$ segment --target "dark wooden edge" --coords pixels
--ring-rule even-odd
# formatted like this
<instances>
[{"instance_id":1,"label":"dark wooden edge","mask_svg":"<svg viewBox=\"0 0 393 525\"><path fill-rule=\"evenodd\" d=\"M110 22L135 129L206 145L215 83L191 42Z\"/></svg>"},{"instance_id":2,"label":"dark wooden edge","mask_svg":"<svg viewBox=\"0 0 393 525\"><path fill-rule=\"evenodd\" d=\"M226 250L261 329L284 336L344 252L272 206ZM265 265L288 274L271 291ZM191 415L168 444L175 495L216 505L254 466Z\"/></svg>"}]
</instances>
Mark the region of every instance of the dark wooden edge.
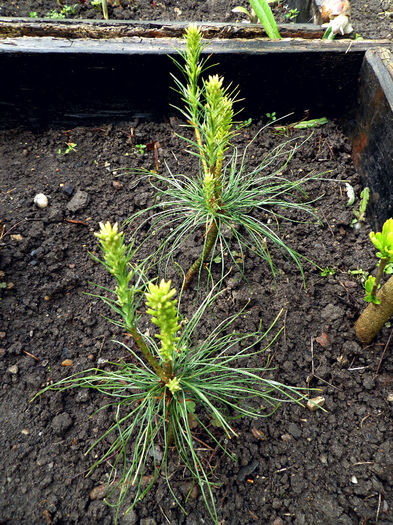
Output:
<instances>
[{"instance_id":1,"label":"dark wooden edge","mask_svg":"<svg viewBox=\"0 0 393 525\"><path fill-rule=\"evenodd\" d=\"M0 70L7 81L0 83L0 125L3 129L21 125L32 128L55 126L97 125L105 123L131 120L136 118L162 120L171 112L171 104L178 103L171 76L175 69L168 55L176 53L183 43L183 39L114 39L103 41L92 40L25 37L0 39ZM377 46L375 42L357 41L318 41L292 40L268 41L263 39L226 41L218 39L210 41L204 53L213 55L213 62L220 64L213 70L224 76L226 80L239 88L245 110L240 117L257 119L269 112L278 111L280 115L294 112L297 117L303 118L306 110L311 119L324 116L333 118L345 114L357 91L358 75L366 50Z\"/></svg>"},{"instance_id":2,"label":"dark wooden edge","mask_svg":"<svg viewBox=\"0 0 393 525\"><path fill-rule=\"evenodd\" d=\"M40 37L50 37L74 39L82 38L97 39L106 39L130 37L151 38L174 38L182 36L189 22L142 21L84 20L60 20L17 18L0 18L0 38L29 36ZM260 24L243 24L194 22L201 27L204 38L221 38L225 39L240 38L245 39L266 38L266 33ZM323 31L320 26L312 24L281 24L279 28L281 36L287 38L321 39Z\"/></svg>"},{"instance_id":3,"label":"dark wooden edge","mask_svg":"<svg viewBox=\"0 0 393 525\"><path fill-rule=\"evenodd\" d=\"M393 55L388 49L380 48L366 51L360 73L358 102L353 121L353 129L349 132L353 145L353 158L355 166L362 178L363 185L371 188L371 196L368 211L375 228L379 229L387 218L393 217Z\"/></svg>"},{"instance_id":4,"label":"dark wooden edge","mask_svg":"<svg viewBox=\"0 0 393 525\"><path fill-rule=\"evenodd\" d=\"M95 39L73 39L49 37L38 37L26 36L22 38L16 37L0 38L0 54L16 53L49 54L53 53L70 54L86 53L97 54L153 54L164 55L176 53L177 50L184 48L184 40L180 38L139 38L135 37L114 38L102 41ZM341 40L327 41L323 40L311 41L299 39L276 40L258 39L228 39L209 39L205 54L224 54L262 55L269 53L277 54L286 53L298 53L302 52L318 54L322 57L332 54L348 55L355 53L364 53L370 49L383 47L391 43L387 40Z\"/></svg>"}]
</instances>

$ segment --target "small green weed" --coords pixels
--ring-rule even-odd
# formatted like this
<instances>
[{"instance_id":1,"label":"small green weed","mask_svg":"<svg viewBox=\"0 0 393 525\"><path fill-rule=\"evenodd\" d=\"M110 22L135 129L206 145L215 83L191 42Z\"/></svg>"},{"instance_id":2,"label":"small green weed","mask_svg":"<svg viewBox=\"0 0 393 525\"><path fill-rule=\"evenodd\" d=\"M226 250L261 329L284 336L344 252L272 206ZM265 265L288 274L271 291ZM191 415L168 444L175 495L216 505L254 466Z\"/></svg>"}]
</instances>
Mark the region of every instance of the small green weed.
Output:
<instances>
[{"instance_id":1,"label":"small green weed","mask_svg":"<svg viewBox=\"0 0 393 525\"><path fill-rule=\"evenodd\" d=\"M73 152L76 152L77 150L77 144L75 143L70 142L66 142L67 148L63 151L60 147L57 152L59 156L60 155L67 155Z\"/></svg>"},{"instance_id":2,"label":"small green weed","mask_svg":"<svg viewBox=\"0 0 393 525\"><path fill-rule=\"evenodd\" d=\"M268 123L274 122L277 119L276 112L271 112L273 113L266 113L266 116L268 120Z\"/></svg>"},{"instance_id":3,"label":"small green weed","mask_svg":"<svg viewBox=\"0 0 393 525\"><path fill-rule=\"evenodd\" d=\"M354 226L360 222L364 222L365 220L365 216L369 199L370 197L370 191L368 187L365 187L361 193L360 196L360 202L359 207L358 209L353 211L355 218L351 221L350 225L353 227Z\"/></svg>"},{"instance_id":4,"label":"small green weed","mask_svg":"<svg viewBox=\"0 0 393 525\"><path fill-rule=\"evenodd\" d=\"M144 155L145 152L147 147L145 144L135 144L135 148L139 153L140 155Z\"/></svg>"},{"instance_id":5,"label":"small green weed","mask_svg":"<svg viewBox=\"0 0 393 525\"><path fill-rule=\"evenodd\" d=\"M300 12L297 8L295 8L287 11L287 12L284 16L287 20L292 21L296 19Z\"/></svg>"}]
</instances>

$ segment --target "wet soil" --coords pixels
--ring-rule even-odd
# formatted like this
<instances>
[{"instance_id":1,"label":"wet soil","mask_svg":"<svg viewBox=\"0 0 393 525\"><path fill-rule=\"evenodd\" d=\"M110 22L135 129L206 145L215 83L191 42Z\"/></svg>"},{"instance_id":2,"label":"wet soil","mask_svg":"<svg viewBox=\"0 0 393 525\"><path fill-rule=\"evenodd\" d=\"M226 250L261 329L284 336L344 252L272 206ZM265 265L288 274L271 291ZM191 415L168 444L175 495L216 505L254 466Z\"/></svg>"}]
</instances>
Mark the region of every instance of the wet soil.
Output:
<instances>
[{"instance_id":1,"label":"wet soil","mask_svg":"<svg viewBox=\"0 0 393 525\"><path fill-rule=\"evenodd\" d=\"M0 524L113 524L114 511L104 503L101 487L106 481L110 463L101 464L89 477L85 477L96 456L109 446L105 440L96 451L85 456L86 448L108 429L114 415L109 409L94 413L107 402L100 394L87 391L48 392L33 403L29 402L44 384L110 360L127 359L127 351L111 341L124 339L123 333L100 316L108 313L101 301L85 293L96 291L88 282L112 285L103 268L92 260L88 252L98 248L93 234L101 220L121 221L154 202L154 191L149 182L123 169L156 168L153 143L158 143L159 170L165 170L164 160L174 173L192 173L197 165L175 133L179 131L179 122L172 118L168 123L128 123L114 126L33 132L19 129L0 131L0 215L6 230L0 250L0 267L6 288L1 289L0 367L1 371L0 484ZM239 460L234 462L217 450L211 459L217 481L223 484L214 489L221 525L251 524L348 525L372 523L393 524L393 439L392 424L393 362L389 348L383 361L379 361L392 330L386 326L373 345L364 349L355 339L353 324L364 305L362 285L348 270L374 271L375 263L368 238L369 224L352 229L353 209L346 206L348 197L342 179L351 183L358 197L362 187L351 160L349 143L334 121L316 131L294 156L284 175L289 177L326 172L325 180L311 181L306 189L310 198L320 197L316 205L321 222L291 223L280 221L279 231L286 243L323 268L330 267L334 274L323 277L317 267L305 261L306 289L297 268L275 254L279 277L274 285L268 265L248 252L245 263L249 285L233 269L226 281L226 290L202 324L201 336L251 301L237 328L245 332L268 326L282 307L284 332L268 351L275 369L272 378L293 385L321 388L327 412L309 410L296 405L285 405L264 421L234 421L238 436L227 445ZM119 523L149 525L210 523L200 492L193 490L185 505L188 516L181 514L161 479L134 511L121 518ZM288 140L267 130L259 136L248 160L251 167L280 140ZM187 474L174 456L172 461L174 490L183 503L192 487ZM201 236L197 234L176 258L185 269L197 254ZM182 298L182 314L189 317L195 307L195 292L189 289ZM259 128L255 125L241 131L237 141L241 150ZM40 210L33 203L34 195L41 192L49 197L49 207ZM77 144L76 150L64 155L66 141ZM181 286L176 270L171 270L174 285ZM72 360L72 367L61 366L65 360ZM207 439L196 429L198 439Z\"/></svg>"},{"instance_id":2,"label":"wet soil","mask_svg":"<svg viewBox=\"0 0 393 525\"><path fill-rule=\"evenodd\" d=\"M249 4L247 0L200 0L196 2L192 0L142 0L138 1L124 0L112 1L113 7L109 5L110 19L139 20L153 20L234 22L243 20L244 16L232 12L233 7L242 6L248 8ZM352 19L355 32L368 39L390 39L392 35L392 26L391 15L393 9L391 0L370 0L366 3L362 0L351 0ZM9 17L19 16L25 17L35 12L37 17L45 17L53 11L59 13L61 9L58 0L0 0L0 16ZM75 7L75 14L66 16L81 18L103 18L100 9L94 8L88 0L75 0L68 2L64 1L63 4ZM282 23L290 21L286 16L291 16L288 7L284 0L279 6L274 8L274 13L278 22Z\"/></svg>"}]
</instances>

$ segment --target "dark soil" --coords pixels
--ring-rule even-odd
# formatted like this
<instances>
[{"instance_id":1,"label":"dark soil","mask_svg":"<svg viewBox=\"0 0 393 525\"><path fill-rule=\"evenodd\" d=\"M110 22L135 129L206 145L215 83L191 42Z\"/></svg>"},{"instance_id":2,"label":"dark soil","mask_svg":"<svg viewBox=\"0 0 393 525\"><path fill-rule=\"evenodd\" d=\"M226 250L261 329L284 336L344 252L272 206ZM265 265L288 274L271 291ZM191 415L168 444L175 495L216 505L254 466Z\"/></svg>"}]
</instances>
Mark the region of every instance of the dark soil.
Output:
<instances>
[{"instance_id":1,"label":"dark soil","mask_svg":"<svg viewBox=\"0 0 393 525\"><path fill-rule=\"evenodd\" d=\"M29 403L43 385L99 364L99 359L127 359L127 351L110 340L125 338L119 330L100 316L107 311L99 300L83 293L95 291L88 281L111 285L105 270L88 256L98 246L93 234L101 220L120 221L153 202L154 192L148 183L120 170L124 168L155 168L154 153L147 148L142 156L134 145L158 142L161 171L165 160L175 173L196 168L175 133L179 123L171 118L171 124L128 124L95 129L50 130L37 133L21 130L2 131L0 143L1 216L7 231L0 254L1 280L8 285L1 292L0 364L2 379L0 443L1 467L0 524L113 524L114 511L104 503L102 491L97 500L91 490L105 483L110 464L100 465L89 478L84 477L94 460L94 453L84 456L87 447L110 426L114 414L109 410L93 413L107 402L101 395L86 391L50 392ZM393 362L389 351L379 368L379 361L391 331L386 327L372 346L364 349L357 343L352 325L364 306L362 285L347 270L359 268L373 272L375 265L368 236L371 227L364 223L358 231L348 225L353 217L342 180L350 180L358 196L361 188L350 157L350 145L334 122L317 130L297 154L285 173L289 176L330 170L327 180L309 184L309 197L323 196L316 205L323 224L280 223L280 232L286 242L322 267L335 268L335 274L323 278L312 264L305 263L306 290L296 267L276 257L279 273L275 288L267 264L247 253L246 270L250 286L234 270L225 283L229 286L201 327L205 332L252 300L238 328L245 332L268 326L282 307L285 332L269 351L276 368L271 376L288 384L321 388L327 412L313 412L296 405L285 405L265 421L237 421L234 425L240 436L227 445L239 460L235 463L218 451L213 460L217 480L224 484L215 490L221 525L267 524L342 525L374 523L393 524L393 439L391 413ZM210 523L200 493L194 491L186 506L187 518L178 509L161 479L134 511L121 518L120 523L149 525ZM191 486L187 474L174 457L174 490L183 502ZM253 148L252 164L281 139L267 129ZM191 263L201 241L198 235L177 259L185 268ZM195 307L192 289L182 299L182 312L189 317ZM34 194L42 192L49 197L49 208L39 210L33 203ZM72 190L86 192L87 197L71 212L70 203ZM256 130L257 126L243 130L237 142L245 144ZM66 142L77 143L77 151L60 156ZM103 442L95 453L101 454L109 443ZM61 366L65 359L72 359L72 367ZM179 279L173 271L173 283L179 288Z\"/></svg>"},{"instance_id":2,"label":"dark soil","mask_svg":"<svg viewBox=\"0 0 393 525\"><path fill-rule=\"evenodd\" d=\"M245 0L155 0L135 0L120 0L121 6L115 1L113 7L109 6L111 19L139 20L176 20L228 22L242 21L244 16L232 13L232 9L237 6L249 7L249 2ZM389 15L393 10L391 0L370 0L366 3L362 0L351 0L354 31L367 39L390 39L392 35L392 23ZM0 0L0 16L9 17L28 17L32 11L36 13L38 17L45 17L53 10L59 12L61 8L57 0ZM63 3L75 7L75 18L103 18L100 10L92 7L88 0L76 0ZM281 5L273 10L278 22L289 22L285 17L288 12L288 8L284 0Z\"/></svg>"}]
</instances>

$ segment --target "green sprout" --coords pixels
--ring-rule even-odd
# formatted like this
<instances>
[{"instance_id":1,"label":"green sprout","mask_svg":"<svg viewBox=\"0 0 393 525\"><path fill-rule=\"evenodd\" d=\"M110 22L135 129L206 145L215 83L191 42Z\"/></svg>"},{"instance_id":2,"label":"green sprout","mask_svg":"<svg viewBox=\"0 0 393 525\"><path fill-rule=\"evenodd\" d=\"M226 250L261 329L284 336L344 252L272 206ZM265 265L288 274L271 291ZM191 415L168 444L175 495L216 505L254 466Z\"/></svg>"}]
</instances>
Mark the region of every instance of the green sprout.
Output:
<instances>
[{"instance_id":1,"label":"green sprout","mask_svg":"<svg viewBox=\"0 0 393 525\"><path fill-rule=\"evenodd\" d=\"M385 271L386 265L393 263L393 219L391 218L384 222L382 232L371 232L369 235L370 239L377 251L376 256L380 259L377 270L377 273L375 277L369 276L365 283L365 289L366 293L365 300L368 302L372 302L378 305L380 302L376 296L377 291L380 285L380 282Z\"/></svg>"},{"instance_id":2,"label":"green sprout","mask_svg":"<svg viewBox=\"0 0 393 525\"><path fill-rule=\"evenodd\" d=\"M135 148L139 153L140 155L144 155L145 151L147 146L144 144L135 144Z\"/></svg>"},{"instance_id":3,"label":"green sprout","mask_svg":"<svg viewBox=\"0 0 393 525\"><path fill-rule=\"evenodd\" d=\"M384 273L391 274L391 266L393 262L393 218L389 218L383 225L382 232L371 232L369 236L377 251L376 255L379 260L376 276L369 276L365 283L365 301L370 303L361 314L355 324L355 329L357 337L364 343L369 344L374 338L389 319L393 313L393 277L390 277L379 290L380 284Z\"/></svg>"},{"instance_id":4,"label":"green sprout","mask_svg":"<svg viewBox=\"0 0 393 525\"><path fill-rule=\"evenodd\" d=\"M287 20L292 21L296 19L300 12L299 9L295 8L293 9L289 9L287 13L284 16Z\"/></svg>"},{"instance_id":5,"label":"green sprout","mask_svg":"<svg viewBox=\"0 0 393 525\"><path fill-rule=\"evenodd\" d=\"M257 24L259 20L254 10L252 9L251 8L249 12L245 7L241 6L238 6L232 9L233 14L234 13L240 13L246 15L248 19L248 22L252 24Z\"/></svg>"},{"instance_id":6,"label":"green sprout","mask_svg":"<svg viewBox=\"0 0 393 525\"><path fill-rule=\"evenodd\" d=\"M54 9L52 10L50 10L46 15L47 18L54 19L64 19L65 17L65 15L60 12L58 12Z\"/></svg>"},{"instance_id":7,"label":"green sprout","mask_svg":"<svg viewBox=\"0 0 393 525\"><path fill-rule=\"evenodd\" d=\"M77 143L67 142L66 143L67 148L63 151L60 147L57 152L60 155L67 155L71 153L72 152L76 152L77 150Z\"/></svg>"},{"instance_id":8,"label":"green sprout","mask_svg":"<svg viewBox=\"0 0 393 525\"><path fill-rule=\"evenodd\" d=\"M36 18L38 17L38 13L36 11L33 11L29 12L29 17L32 18Z\"/></svg>"},{"instance_id":9,"label":"green sprout","mask_svg":"<svg viewBox=\"0 0 393 525\"><path fill-rule=\"evenodd\" d=\"M109 223L100 224L100 230L96 235L100 242L103 259L94 256L116 279L116 290L100 287L115 298L97 295L120 317L111 321L134 340L135 345L128 346L123 342L118 344L129 353L131 359L110 364L105 370L94 368L65 378L44 388L37 396L49 390L61 391L71 388L90 388L104 395L108 406L114 409L114 422L86 453L90 453L97 445L108 438L109 444L103 455L96 460L90 470L103 463L111 466L108 481L107 501L114 500L117 522L120 510L130 487L134 488L130 510L144 497L159 476L163 476L173 497L184 511L183 505L171 488L170 462L180 460L198 485L210 516L215 524L219 524L212 487L218 484L211 476L213 469L204 453L195 447L194 423L213 446L231 458L236 459L225 447L223 437L238 436L231 421L243 417L256 418L267 417L283 402L303 402L304 396L299 388L286 386L270 378L269 358L264 366L245 366L254 361L261 362L261 354L271 346L283 329L273 332L281 313L267 330L243 335L236 332L234 325L244 314L244 310L224 320L201 340L199 332L201 318L219 294L212 290L187 322L181 318L175 290L169 281L161 280L159 284L146 281L143 266L133 266L134 247L125 245L124 234ZM154 338L139 330L139 321L144 299L147 306L147 314L159 331ZM143 480L152 473L151 479L146 487ZM211 425L212 420L219 429L213 433ZM270 342L261 344L267 336ZM158 450L159 454L150 454Z\"/></svg>"},{"instance_id":10,"label":"green sprout","mask_svg":"<svg viewBox=\"0 0 393 525\"><path fill-rule=\"evenodd\" d=\"M360 222L364 222L365 220L365 216L368 203L370 195L370 191L368 187L365 187L361 193L360 196L360 201L359 208L360 209L352 211L355 216L356 217L352 220L350 225L353 226L358 223Z\"/></svg>"},{"instance_id":11,"label":"green sprout","mask_svg":"<svg viewBox=\"0 0 393 525\"><path fill-rule=\"evenodd\" d=\"M364 300L367 302L371 302L375 304L380 304L380 300L376 297L376 293L380 286L381 285L376 283L376 277L369 275L367 279L366 279L364 283L365 295Z\"/></svg>"},{"instance_id":12,"label":"green sprout","mask_svg":"<svg viewBox=\"0 0 393 525\"><path fill-rule=\"evenodd\" d=\"M66 18L71 15L75 15L76 11L76 5L72 6L64 5L60 11L60 12L55 11L57 10L52 10L47 13L47 18L56 19L62 19Z\"/></svg>"},{"instance_id":13,"label":"green sprout","mask_svg":"<svg viewBox=\"0 0 393 525\"><path fill-rule=\"evenodd\" d=\"M276 112L271 112L273 113L266 113L266 116L268 120L268 122L273 122L277 119Z\"/></svg>"},{"instance_id":14,"label":"green sprout","mask_svg":"<svg viewBox=\"0 0 393 525\"><path fill-rule=\"evenodd\" d=\"M287 180L282 174L295 152L301 145L293 145L294 138L272 149L257 167L247 170L246 163L248 151L253 147L256 137L250 142L241 157L230 142L240 129L234 125L237 92L226 86L222 77L214 74L203 80L202 74L206 67L207 59L201 58L203 47L200 30L191 24L185 32L186 49L180 55L184 62L173 61L183 74L185 80L174 77L177 89L185 106L179 109L194 134L194 140L181 136L191 148L190 152L199 159L200 167L196 176L176 175L170 172L162 174L149 172L153 186L157 191L157 201L152 207L138 211L127 222L134 225L141 216L148 214L148 218L134 229L134 236L147 223L151 224L151 235L144 242L151 243L151 236L161 234L164 239L156 252L160 266L167 268L168 263L189 236L199 231L203 239L203 246L200 254L185 274L184 289L188 286L195 275L200 277L202 269L206 267L211 278L211 267L218 249L222 262L222 276L224 272L224 254L228 254L231 261L239 268L237 252L241 251L243 262L245 249L249 249L267 261L274 276L275 268L270 255L269 243L273 245L283 254L295 262L303 275L301 256L289 247L269 224L278 218L286 220L285 211L298 209L317 217L303 189L303 184L319 175L306 176L296 181ZM255 216L254 212L260 212L265 217L273 216L273 221L263 221ZM225 234L229 231L233 241L237 246L236 253ZM272 173L264 173L273 163L276 167ZM168 227L172 228L168 234L162 231ZM303 199L300 203L296 193Z\"/></svg>"},{"instance_id":15,"label":"green sprout","mask_svg":"<svg viewBox=\"0 0 393 525\"><path fill-rule=\"evenodd\" d=\"M331 276L335 275L336 271L336 269L328 267L326 267L321 269L320 274L323 278L324 277L331 275Z\"/></svg>"}]
</instances>

